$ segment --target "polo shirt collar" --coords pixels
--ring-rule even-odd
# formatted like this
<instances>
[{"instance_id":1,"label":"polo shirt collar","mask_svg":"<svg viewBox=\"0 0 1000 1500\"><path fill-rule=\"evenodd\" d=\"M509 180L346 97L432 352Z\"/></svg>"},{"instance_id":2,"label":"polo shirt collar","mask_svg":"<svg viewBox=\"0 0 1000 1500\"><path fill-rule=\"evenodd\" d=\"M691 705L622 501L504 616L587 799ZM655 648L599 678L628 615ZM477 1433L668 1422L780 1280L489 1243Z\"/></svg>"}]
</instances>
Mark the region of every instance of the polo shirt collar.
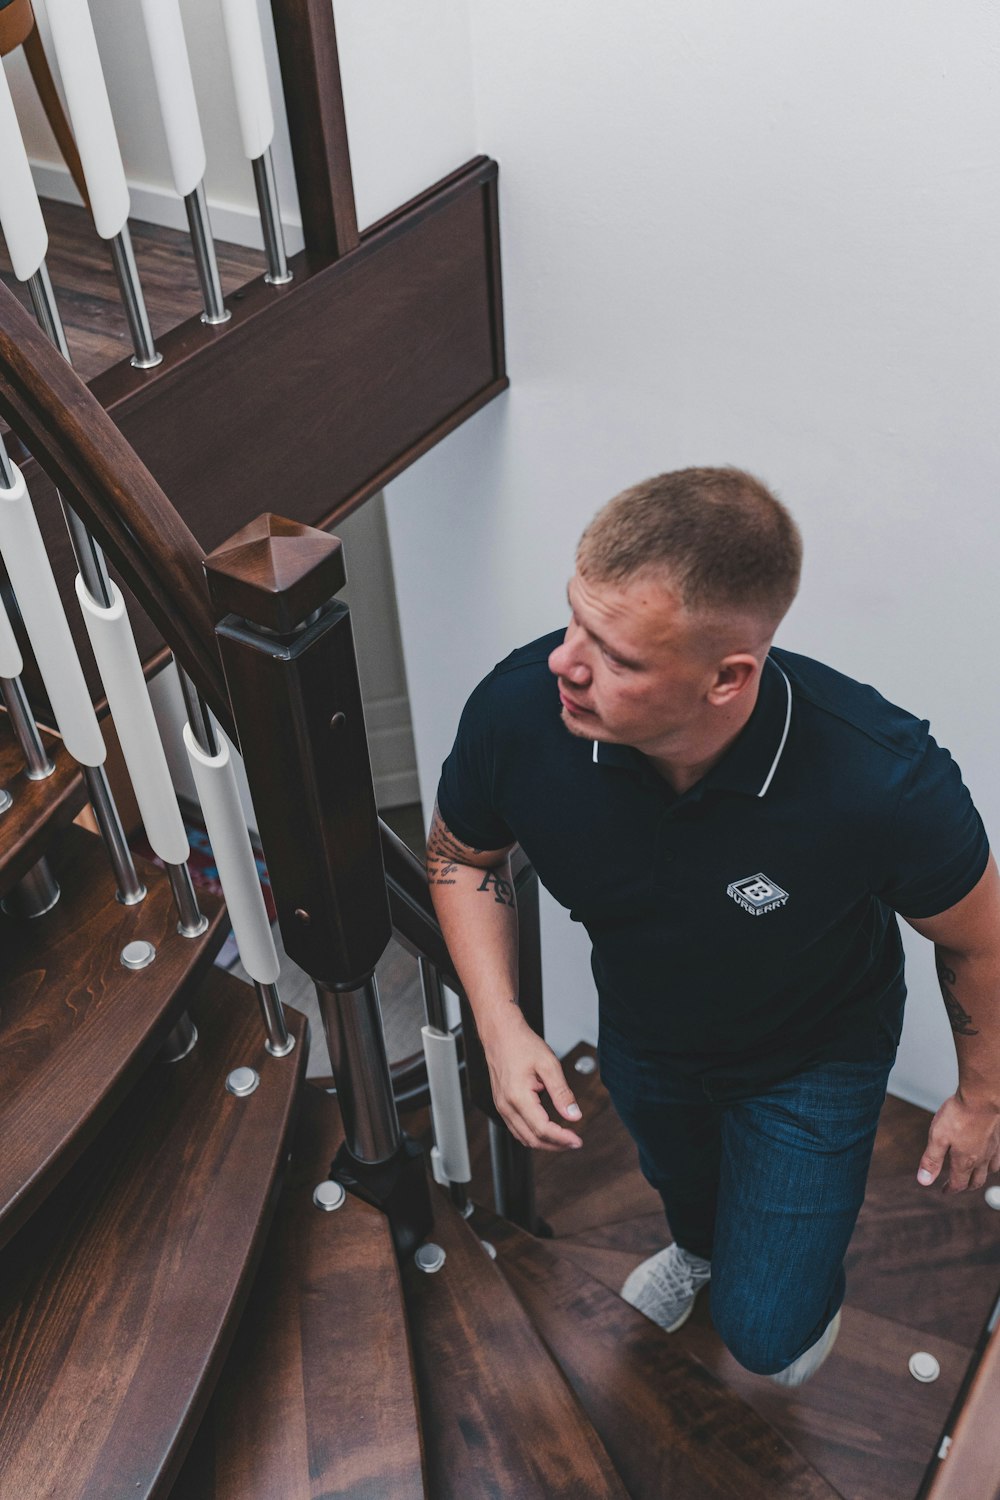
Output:
<instances>
[{"instance_id":1,"label":"polo shirt collar","mask_svg":"<svg viewBox=\"0 0 1000 1500\"><path fill-rule=\"evenodd\" d=\"M775 659L769 654L761 676L758 698L750 718L737 739L722 758L692 791L710 789L728 790L760 798L764 796L770 786L786 747L792 716L792 689L788 677ZM651 769L646 757L633 746L594 741L593 746L593 761L601 766L616 766L640 773Z\"/></svg>"}]
</instances>

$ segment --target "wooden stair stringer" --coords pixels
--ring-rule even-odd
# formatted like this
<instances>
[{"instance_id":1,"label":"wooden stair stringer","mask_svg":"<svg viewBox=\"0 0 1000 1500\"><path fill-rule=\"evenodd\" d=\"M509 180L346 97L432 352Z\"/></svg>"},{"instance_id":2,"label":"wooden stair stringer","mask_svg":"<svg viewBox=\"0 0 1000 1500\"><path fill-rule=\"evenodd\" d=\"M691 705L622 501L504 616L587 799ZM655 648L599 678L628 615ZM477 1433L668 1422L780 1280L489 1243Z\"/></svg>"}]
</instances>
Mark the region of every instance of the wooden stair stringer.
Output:
<instances>
[{"instance_id":1,"label":"wooden stair stringer","mask_svg":"<svg viewBox=\"0 0 1000 1500\"><path fill-rule=\"evenodd\" d=\"M291 1167L255 1284L216 1392L173 1492L177 1500L313 1500L321 1495L353 1500L425 1500L424 1460L416 1389L398 1265L387 1219L376 1209L349 1193L341 1209L324 1213L312 1199L344 1137L336 1099L311 1085L304 1090Z\"/></svg>"},{"instance_id":2,"label":"wooden stair stringer","mask_svg":"<svg viewBox=\"0 0 1000 1500\"><path fill-rule=\"evenodd\" d=\"M672 1344L670 1336L561 1254L558 1241L536 1239L488 1211L477 1209L470 1223L497 1248L499 1264L579 1398L624 1481L632 1500L737 1500L835 1500L839 1493L768 1423L696 1361Z\"/></svg>"},{"instance_id":3,"label":"wooden stair stringer","mask_svg":"<svg viewBox=\"0 0 1000 1500\"><path fill-rule=\"evenodd\" d=\"M0 1387L0 1472L6 1494L76 1500L128 1495L133 1500L165 1496L214 1384L250 1283L272 1212L305 1059L308 1028L303 1016L288 1012L297 1050L281 1060L266 1053L262 1025L249 987L217 970L210 975L192 1012L200 1033L197 1047L178 1064L155 1063L107 1127L5 1252L0 1294L0 1347L4 1372ZM224 1087L228 1073L237 1065L255 1068L260 1086L246 1097L235 1097Z\"/></svg>"},{"instance_id":4,"label":"wooden stair stringer","mask_svg":"<svg viewBox=\"0 0 1000 1500\"><path fill-rule=\"evenodd\" d=\"M499 1267L439 1188L432 1187L435 1221L431 1239L445 1250L446 1262L436 1273L423 1273L412 1261L404 1267L403 1280L416 1367L431 1494L441 1500L581 1500L628 1500L627 1492L585 1412Z\"/></svg>"},{"instance_id":5,"label":"wooden stair stringer","mask_svg":"<svg viewBox=\"0 0 1000 1500\"><path fill-rule=\"evenodd\" d=\"M92 1139L165 1038L220 945L225 933L224 908L218 897L201 898L211 923L205 934L195 939L180 937L169 880L154 864L136 861L148 895L136 907L121 906L101 839L75 826L67 830L51 863L63 891L55 908L39 917L25 920L0 913L0 974L4 999L0 1012L0 1134L5 1146L0 1158L0 1247L6 1243ZM133 972L123 967L120 956L125 944L142 938L154 944L157 958L147 968Z\"/></svg>"},{"instance_id":6,"label":"wooden stair stringer","mask_svg":"<svg viewBox=\"0 0 1000 1500\"><path fill-rule=\"evenodd\" d=\"M11 728L7 712L0 707L0 786L10 793L13 803L0 817L0 897L6 895L46 852L47 845L55 832L70 822L88 801L82 772L56 735L42 729L41 738L55 769L43 780L33 780L27 776L22 753Z\"/></svg>"}]
</instances>

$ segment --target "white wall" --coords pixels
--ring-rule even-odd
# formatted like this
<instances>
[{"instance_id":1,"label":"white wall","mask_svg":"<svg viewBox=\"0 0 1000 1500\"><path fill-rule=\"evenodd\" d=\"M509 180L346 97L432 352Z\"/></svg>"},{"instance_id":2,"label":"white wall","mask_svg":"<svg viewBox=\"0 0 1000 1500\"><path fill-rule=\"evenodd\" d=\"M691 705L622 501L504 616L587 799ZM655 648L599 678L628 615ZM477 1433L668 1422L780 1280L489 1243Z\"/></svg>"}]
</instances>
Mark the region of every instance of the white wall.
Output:
<instances>
[{"instance_id":1,"label":"white wall","mask_svg":"<svg viewBox=\"0 0 1000 1500\"><path fill-rule=\"evenodd\" d=\"M424 798L428 806L466 691L509 648L564 621L563 590L579 530L610 494L644 474L694 463L740 463L771 482L801 520L808 555L803 591L779 639L864 679L930 720L961 762L990 828L1000 827L1000 789L992 769L1000 722L987 645L996 622L995 476L997 471L1000 100L995 85L1000 13L976 0L930 3L703 0L619 0L619 4L471 0L478 147L499 158L510 391L390 487L389 516ZM951 1047L927 947L915 940L907 1028L893 1087L931 1106L952 1088ZM543 923L549 1037L558 1050L595 1031L595 1006L583 933L549 902Z\"/></svg>"}]
</instances>

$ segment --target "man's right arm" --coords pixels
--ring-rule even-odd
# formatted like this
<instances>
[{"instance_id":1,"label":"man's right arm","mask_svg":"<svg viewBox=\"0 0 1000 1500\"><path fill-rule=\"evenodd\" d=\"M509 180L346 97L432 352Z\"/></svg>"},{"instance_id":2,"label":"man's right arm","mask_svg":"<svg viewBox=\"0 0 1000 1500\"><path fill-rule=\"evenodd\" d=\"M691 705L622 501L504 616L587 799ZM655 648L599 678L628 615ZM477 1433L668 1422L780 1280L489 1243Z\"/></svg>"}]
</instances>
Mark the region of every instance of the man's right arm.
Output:
<instances>
[{"instance_id":1,"label":"man's right arm","mask_svg":"<svg viewBox=\"0 0 1000 1500\"><path fill-rule=\"evenodd\" d=\"M565 1119L581 1118L556 1055L527 1024L517 1002L517 915L510 861L510 848L482 850L465 845L447 828L436 805L427 844L427 870L434 907L458 975L473 1010L489 1068L496 1107L517 1139L533 1149L560 1150L581 1146L580 1137L549 1119L538 1096L544 1089Z\"/></svg>"}]
</instances>

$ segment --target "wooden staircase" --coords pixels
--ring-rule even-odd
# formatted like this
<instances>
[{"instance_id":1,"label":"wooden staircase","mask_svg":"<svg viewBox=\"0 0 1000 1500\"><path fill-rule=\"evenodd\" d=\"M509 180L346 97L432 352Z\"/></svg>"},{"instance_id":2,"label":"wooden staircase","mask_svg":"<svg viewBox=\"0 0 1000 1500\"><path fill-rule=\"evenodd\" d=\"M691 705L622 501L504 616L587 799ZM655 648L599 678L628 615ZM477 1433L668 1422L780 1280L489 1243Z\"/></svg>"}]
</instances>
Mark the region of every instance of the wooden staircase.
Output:
<instances>
[{"instance_id":1,"label":"wooden staircase","mask_svg":"<svg viewBox=\"0 0 1000 1500\"><path fill-rule=\"evenodd\" d=\"M826 1371L796 1397L735 1370L708 1323L707 1297L682 1333L670 1337L616 1295L626 1270L665 1242L664 1218L595 1072L574 1071L593 1051L579 1046L565 1062L584 1113L584 1151L537 1157L537 1208L552 1234L532 1235L492 1211L485 1116L470 1109L475 1209L467 1219L434 1183L429 1241L445 1253L435 1271L398 1257L388 1218L352 1191L335 1210L313 1199L346 1137L338 1097L304 1082L308 1025L289 1011L294 1051L271 1056L251 989L211 966L226 925L217 901L201 937L181 937L165 876L140 862L148 895L138 907L120 905L100 840L71 823L86 797L80 775L51 736L55 774L31 783L0 715L0 782L14 797L0 821L0 895L11 895L44 855L61 884L60 902L40 917L0 916L0 1498L13 1500L686 1500L897 1500L915 1495L939 1442L993 1294L997 1250L977 1228L979 1290L960 1272L945 1326L903 1324L900 1285L926 1298L900 1252L897 1279L844 1319L847 1351L878 1344L877 1381L851 1399ZM165 640L222 725L235 732L202 571L204 551L256 514L256 485L289 495L304 522L345 514L505 386L494 163L479 158L360 236L355 223L329 0L291 0L276 7L308 245L291 290L246 284L227 334L188 316L167 338L160 372L87 369L115 427L38 333L0 301L0 407L34 457L25 463L61 577L74 572L51 487L58 482L147 613L136 628L146 664ZM417 860L381 828L389 918L401 941L448 977L449 961ZM542 1028L537 904L520 912L522 1003L531 1023ZM938 1387L891 1385L911 1333L942 1360ZM488 1110L488 1078L466 1008L463 1053L469 1098ZM948 1267L928 1199L907 1233ZM197 1026L198 1044L172 1062L162 1050L185 1012ZM889 1215L897 1182L876 1157L874 1215ZM219 404L242 421L246 442L216 442ZM335 381L302 380L294 352L304 348ZM146 941L155 961L135 971L121 963L124 948ZM429 1147L427 1109L402 1114L409 1135ZM989 1500L997 1485L983 1477L975 1494L947 1491L948 1500ZM420 1092L417 1064L397 1081L397 1095ZM250 1093L226 1088L234 1070L253 1070ZM335 724L316 711L316 742ZM261 711L260 743L276 729Z\"/></svg>"},{"instance_id":2,"label":"wooden staircase","mask_svg":"<svg viewBox=\"0 0 1000 1500\"><path fill-rule=\"evenodd\" d=\"M332 1212L312 1198L344 1136L335 1095L302 1081L309 1037L302 1017L290 1016L298 1046L289 1058L269 1057L250 988L209 965L223 928L217 908L203 938L180 938L161 871L141 867L150 894L137 909L120 906L99 839L64 820L80 793L66 776L52 778L53 800L19 811L16 839L0 842L0 887L8 888L26 842L49 855L63 891L58 905L39 918L0 917L3 1138L0 1309L0 1493L23 1500L177 1496L177 1500L377 1500L584 1497L642 1500L829 1500L913 1495L965 1366L945 1339L923 1336L945 1370L939 1388L909 1386L880 1413L889 1445L920 1437L909 1464L828 1463L794 1414L848 1424L832 1388L811 1405L750 1376L734 1379L703 1310L680 1335L668 1336L615 1295L623 1270L665 1239L662 1217L596 1073L574 1070L594 1054L582 1044L564 1062L584 1111L585 1151L537 1157L538 1203L554 1237L532 1237L490 1210L485 1129L472 1123L475 1208L467 1222L435 1184L433 1241L446 1255L439 1271L398 1264L386 1218L352 1193ZM176 1063L156 1054L184 1006L200 1032L194 1051ZM121 967L121 947L140 937L154 943L157 961L137 973ZM261 1084L246 1098L227 1093L226 1078L238 1066L256 1069ZM874 1169L876 1218L894 1192L884 1149ZM861 1309L845 1322L848 1339L880 1332ZM429 1144L427 1110L403 1118L411 1135ZM885 1342L886 1383L905 1342ZM905 1137L905 1114L894 1113L890 1129Z\"/></svg>"}]
</instances>

